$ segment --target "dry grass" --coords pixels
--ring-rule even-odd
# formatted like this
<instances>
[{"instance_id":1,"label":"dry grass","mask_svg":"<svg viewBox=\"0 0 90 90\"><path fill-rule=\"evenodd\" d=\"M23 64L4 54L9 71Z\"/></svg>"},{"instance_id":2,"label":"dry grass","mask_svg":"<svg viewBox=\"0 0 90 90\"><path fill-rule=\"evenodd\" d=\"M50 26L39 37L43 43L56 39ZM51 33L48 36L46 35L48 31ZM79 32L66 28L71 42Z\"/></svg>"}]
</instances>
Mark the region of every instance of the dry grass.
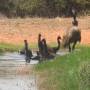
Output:
<instances>
[{"instance_id":1,"label":"dry grass","mask_svg":"<svg viewBox=\"0 0 90 90\"><path fill-rule=\"evenodd\" d=\"M43 37L45 37L46 38L48 43L54 42L55 44L57 35L59 35L63 36L65 30L67 30L71 25L72 19L70 18L60 18L58 17L53 19L41 18L33 18L19 19L21 18L15 19L1 19L0 22L0 42L2 42L14 44L22 44L24 39L27 39L30 44L36 44L37 42L38 33L42 33ZM90 39L88 39L90 35L90 16L85 16L87 17L80 17L78 18L79 22L79 27L81 28L82 32L82 43L86 44L90 43Z\"/></svg>"}]
</instances>

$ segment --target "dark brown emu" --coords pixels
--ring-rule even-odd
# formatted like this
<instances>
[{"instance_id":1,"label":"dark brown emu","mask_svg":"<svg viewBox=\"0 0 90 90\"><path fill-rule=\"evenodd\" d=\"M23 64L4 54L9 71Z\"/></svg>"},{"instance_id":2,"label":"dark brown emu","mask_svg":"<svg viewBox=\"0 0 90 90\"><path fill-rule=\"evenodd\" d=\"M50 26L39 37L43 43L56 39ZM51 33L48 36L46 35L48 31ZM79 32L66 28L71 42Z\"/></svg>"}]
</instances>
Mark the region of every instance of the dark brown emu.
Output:
<instances>
[{"instance_id":1,"label":"dark brown emu","mask_svg":"<svg viewBox=\"0 0 90 90\"><path fill-rule=\"evenodd\" d=\"M32 51L28 48L28 44L27 40L24 40L24 47L21 51L20 49L20 54L26 55L25 56L25 58L26 62L30 62L30 60L33 55L32 56Z\"/></svg>"},{"instance_id":2,"label":"dark brown emu","mask_svg":"<svg viewBox=\"0 0 90 90\"><path fill-rule=\"evenodd\" d=\"M57 44L59 44L55 47L48 47L48 49L49 53L56 54L59 49L60 49L60 46L61 42L60 44L61 37L59 35L57 38Z\"/></svg>"},{"instance_id":3,"label":"dark brown emu","mask_svg":"<svg viewBox=\"0 0 90 90\"><path fill-rule=\"evenodd\" d=\"M55 57L50 53L49 53L46 41L46 39L42 39L43 49L43 54L42 54L44 59L53 59Z\"/></svg>"},{"instance_id":4,"label":"dark brown emu","mask_svg":"<svg viewBox=\"0 0 90 90\"><path fill-rule=\"evenodd\" d=\"M31 53L31 51L28 47L28 45L27 40L24 40L24 48L19 51L20 54L23 55L25 54L25 52L26 46Z\"/></svg>"},{"instance_id":5,"label":"dark brown emu","mask_svg":"<svg viewBox=\"0 0 90 90\"><path fill-rule=\"evenodd\" d=\"M75 49L76 43L81 41L81 32L79 28L78 27L78 22L76 18L77 14L75 9L72 9L72 12L73 16L72 14L73 19L72 24L73 25L69 31L65 33L67 34L65 36L64 34L63 41L63 45L64 47L68 47L69 48L69 52L70 52ZM71 48L71 46L72 42L73 44Z\"/></svg>"},{"instance_id":6,"label":"dark brown emu","mask_svg":"<svg viewBox=\"0 0 90 90\"><path fill-rule=\"evenodd\" d=\"M41 57L43 54L43 45L41 37L41 34L39 34L38 37L38 43L39 53Z\"/></svg>"},{"instance_id":7,"label":"dark brown emu","mask_svg":"<svg viewBox=\"0 0 90 90\"><path fill-rule=\"evenodd\" d=\"M32 56L32 52L29 48L28 50L28 44L27 40L24 40L25 46L25 56L26 62L28 62L29 63Z\"/></svg>"},{"instance_id":8,"label":"dark brown emu","mask_svg":"<svg viewBox=\"0 0 90 90\"><path fill-rule=\"evenodd\" d=\"M67 32L66 31L66 35L63 36L63 45L64 47L68 47L69 48L69 52L70 52L75 49L75 47L76 43L81 41L81 32L79 28L78 29L78 24L76 23L78 21L73 22L73 25L71 29ZM71 46L72 42L73 44L71 48Z\"/></svg>"},{"instance_id":9,"label":"dark brown emu","mask_svg":"<svg viewBox=\"0 0 90 90\"><path fill-rule=\"evenodd\" d=\"M42 50L42 54L43 58L48 58L49 54L47 46L46 39L42 39L43 49Z\"/></svg>"},{"instance_id":10,"label":"dark brown emu","mask_svg":"<svg viewBox=\"0 0 90 90\"><path fill-rule=\"evenodd\" d=\"M77 13L76 9L73 7L72 10L72 16L74 21L76 21Z\"/></svg>"}]
</instances>

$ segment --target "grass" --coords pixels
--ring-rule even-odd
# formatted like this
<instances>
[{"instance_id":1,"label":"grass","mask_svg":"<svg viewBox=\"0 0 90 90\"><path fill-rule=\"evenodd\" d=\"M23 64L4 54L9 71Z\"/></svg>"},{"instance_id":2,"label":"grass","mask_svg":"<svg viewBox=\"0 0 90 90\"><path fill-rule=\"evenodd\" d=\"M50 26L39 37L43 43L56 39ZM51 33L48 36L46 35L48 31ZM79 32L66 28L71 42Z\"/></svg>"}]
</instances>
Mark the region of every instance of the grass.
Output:
<instances>
[{"instance_id":1,"label":"grass","mask_svg":"<svg viewBox=\"0 0 90 90\"><path fill-rule=\"evenodd\" d=\"M12 44L6 43L0 43L0 53L7 52L14 52L18 51L24 47L24 45L23 44L19 45ZM29 47L32 49L36 49L38 47L35 45L30 45Z\"/></svg>"},{"instance_id":2,"label":"grass","mask_svg":"<svg viewBox=\"0 0 90 90\"><path fill-rule=\"evenodd\" d=\"M18 51L24 47L24 46L25 45L21 44L16 45L16 44L5 43L1 42L3 43L0 43L0 53L7 52L13 52ZM30 44L29 48L33 50L37 50L38 48L39 47L35 44ZM54 47L52 46L57 46L57 44L56 43L52 43L48 46Z\"/></svg>"},{"instance_id":3,"label":"grass","mask_svg":"<svg viewBox=\"0 0 90 90\"><path fill-rule=\"evenodd\" d=\"M0 53L5 52L11 52L18 51L21 46L17 46L12 44L4 43L0 43Z\"/></svg>"},{"instance_id":4,"label":"grass","mask_svg":"<svg viewBox=\"0 0 90 90\"><path fill-rule=\"evenodd\" d=\"M56 57L56 59L52 61L46 61L35 66L35 69L39 77L39 90L90 90L90 47L88 46L79 46L80 51L75 51L69 54L64 56L60 56Z\"/></svg>"}]
</instances>

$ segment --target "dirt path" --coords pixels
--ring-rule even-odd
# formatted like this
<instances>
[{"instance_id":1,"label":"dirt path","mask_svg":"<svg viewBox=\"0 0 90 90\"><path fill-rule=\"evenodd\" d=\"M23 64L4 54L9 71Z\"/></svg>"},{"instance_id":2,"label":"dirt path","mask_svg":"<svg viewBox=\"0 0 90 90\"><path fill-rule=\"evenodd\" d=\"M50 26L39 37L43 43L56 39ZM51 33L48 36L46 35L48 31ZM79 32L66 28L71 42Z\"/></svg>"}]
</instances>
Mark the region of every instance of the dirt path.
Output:
<instances>
[{"instance_id":1,"label":"dirt path","mask_svg":"<svg viewBox=\"0 0 90 90\"><path fill-rule=\"evenodd\" d=\"M36 44L37 42L38 33L41 33L43 37L45 37L46 38L48 43L55 42L56 42L57 35L59 35L63 36L63 35L66 29L67 31L68 29L71 25L72 19L70 18L60 18L50 19L34 18L28 18L26 19L4 19L0 20L0 42L3 42L16 44L16 41L18 45L19 44L23 43L24 38L25 39L29 40L27 41L31 43L29 44ZM79 23L79 27L81 28L82 39L81 44L90 44L90 16L86 17L82 17L78 18Z\"/></svg>"}]
</instances>

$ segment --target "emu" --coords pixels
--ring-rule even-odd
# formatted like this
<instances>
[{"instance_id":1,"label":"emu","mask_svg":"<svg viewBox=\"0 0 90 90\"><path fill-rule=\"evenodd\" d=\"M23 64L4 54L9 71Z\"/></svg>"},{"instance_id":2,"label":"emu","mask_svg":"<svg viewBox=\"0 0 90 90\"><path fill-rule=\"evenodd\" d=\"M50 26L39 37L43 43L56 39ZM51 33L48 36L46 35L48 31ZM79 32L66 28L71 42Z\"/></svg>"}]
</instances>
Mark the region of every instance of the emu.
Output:
<instances>
[{"instance_id":1,"label":"emu","mask_svg":"<svg viewBox=\"0 0 90 90\"><path fill-rule=\"evenodd\" d=\"M79 28L78 27L78 22L75 20L74 19L73 26L68 32L67 32L65 36L63 36L63 45L64 47L68 47L69 48L69 52L70 52L75 49L75 46L77 42L81 42L81 32ZM72 47L71 48L71 43L73 43Z\"/></svg>"},{"instance_id":2,"label":"emu","mask_svg":"<svg viewBox=\"0 0 90 90\"><path fill-rule=\"evenodd\" d=\"M43 43L41 39L41 34L39 34L38 37L38 43L39 53L42 57L43 53Z\"/></svg>"},{"instance_id":3,"label":"emu","mask_svg":"<svg viewBox=\"0 0 90 90\"><path fill-rule=\"evenodd\" d=\"M46 44L46 39L44 39L42 40L43 46L43 58L47 59L51 59L55 57L48 51L47 42Z\"/></svg>"},{"instance_id":4,"label":"emu","mask_svg":"<svg viewBox=\"0 0 90 90\"><path fill-rule=\"evenodd\" d=\"M77 14L76 9L74 8L72 8L72 15L74 22L76 20Z\"/></svg>"},{"instance_id":5,"label":"emu","mask_svg":"<svg viewBox=\"0 0 90 90\"><path fill-rule=\"evenodd\" d=\"M49 47L48 46L48 51L53 54L56 54L57 52L60 48L60 43L61 45L60 41L61 37L59 35L57 38L57 45L58 43L57 47L51 47L53 48Z\"/></svg>"},{"instance_id":6,"label":"emu","mask_svg":"<svg viewBox=\"0 0 90 90\"><path fill-rule=\"evenodd\" d=\"M50 55L49 54L47 46L46 39L44 39L42 40L43 46L43 54L44 58L46 58Z\"/></svg>"},{"instance_id":7,"label":"emu","mask_svg":"<svg viewBox=\"0 0 90 90\"><path fill-rule=\"evenodd\" d=\"M25 46L25 56L26 62L30 62L30 60L33 55L32 56L32 52L29 48L28 50L28 44L27 40L24 40Z\"/></svg>"},{"instance_id":8,"label":"emu","mask_svg":"<svg viewBox=\"0 0 90 90\"><path fill-rule=\"evenodd\" d=\"M30 62L30 60L33 55L32 56L32 51L28 48L28 44L27 40L24 40L24 48L20 51L20 55L21 54L25 55L26 62Z\"/></svg>"},{"instance_id":9,"label":"emu","mask_svg":"<svg viewBox=\"0 0 90 90\"><path fill-rule=\"evenodd\" d=\"M19 53L22 55L25 55L25 51L27 47L29 51L29 52L33 52L28 48L28 45L27 40L24 40L24 48L20 50L19 49Z\"/></svg>"},{"instance_id":10,"label":"emu","mask_svg":"<svg viewBox=\"0 0 90 90\"><path fill-rule=\"evenodd\" d=\"M19 50L19 53L22 55L26 54L25 53L25 48L21 49L23 50Z\"/></svg>"}]
</instances>

